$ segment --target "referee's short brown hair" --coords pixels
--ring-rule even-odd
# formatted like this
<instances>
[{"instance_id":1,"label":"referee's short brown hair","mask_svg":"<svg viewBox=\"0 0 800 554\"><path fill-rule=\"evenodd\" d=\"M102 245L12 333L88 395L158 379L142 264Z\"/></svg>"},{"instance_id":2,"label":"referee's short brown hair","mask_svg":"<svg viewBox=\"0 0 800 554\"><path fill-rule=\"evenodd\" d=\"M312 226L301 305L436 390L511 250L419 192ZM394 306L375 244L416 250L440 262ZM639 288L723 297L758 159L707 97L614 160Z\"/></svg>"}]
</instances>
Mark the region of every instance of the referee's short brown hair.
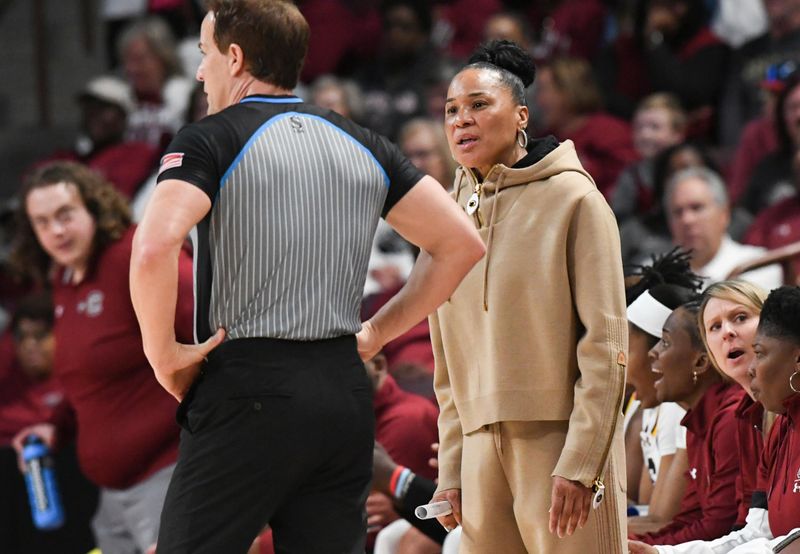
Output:
<instances>
[{"instance_id":1,"label":"referee's short brown hair","mask_svg":"<svg viewBox=\"0 0 800 554\"><path fill-rule=\"evenodd\" d=\"M240 46L243 52L247 70L257 79L290 90L296 86L307 52L309 37L309 26L303 15L293 3L287 0L207 0L206 8L215 15L214 39L220 51L225 52L230 45L235 43Z\"/></svg>"}]
</instances>

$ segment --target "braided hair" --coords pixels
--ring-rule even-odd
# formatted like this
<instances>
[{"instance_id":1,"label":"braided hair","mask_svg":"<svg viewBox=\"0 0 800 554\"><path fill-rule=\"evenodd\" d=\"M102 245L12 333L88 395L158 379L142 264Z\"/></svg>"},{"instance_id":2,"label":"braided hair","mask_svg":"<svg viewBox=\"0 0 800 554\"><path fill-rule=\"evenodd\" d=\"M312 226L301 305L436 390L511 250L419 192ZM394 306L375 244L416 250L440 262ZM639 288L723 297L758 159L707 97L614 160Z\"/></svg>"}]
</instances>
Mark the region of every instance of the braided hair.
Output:
<instances>
[{"instance_id":1,"label":"braided hair","mask_svg":"<svg viewBox=\"0 0 800 554\"><path fill-rule=\"evenodd\" d=\"M679 247L675 247L666 254L652 256L650 265L634 265L632 276L639 278L636 282L626 288L626 304L630 305L633 301L646 291L666 307L674 309L694 299L703 283L703 278L692 272L690 265L691 257L691 252L683 250Z\"/></svg>"}]
</instances>

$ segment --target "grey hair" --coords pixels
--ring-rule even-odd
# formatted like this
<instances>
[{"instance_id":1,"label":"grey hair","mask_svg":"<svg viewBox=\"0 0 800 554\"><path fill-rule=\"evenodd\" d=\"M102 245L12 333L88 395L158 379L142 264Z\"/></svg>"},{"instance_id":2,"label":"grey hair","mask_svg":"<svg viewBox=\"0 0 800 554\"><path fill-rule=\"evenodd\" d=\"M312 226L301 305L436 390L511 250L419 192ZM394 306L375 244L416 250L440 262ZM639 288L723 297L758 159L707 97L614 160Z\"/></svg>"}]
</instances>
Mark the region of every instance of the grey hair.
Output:
<instances>
[{"instance_id":1,"label":"grey hair","mask_svg":"<svg viewBox=\"0 0 800 554\"><path fill-rule=\"evenodd\" d=\"M124 60L124 52L133 40L142 36L164 66L168 77L183 74L183 70L177 50L176 40L172 31L167 23L161 18L157 16L152 16L132 22L121 34L116 45L119 58Z\"/></svg>"},{"instance_id":2,"label":"grey hair","mask_svg":"<svg viewBox=\"0 0 800 554\"><path fill-rule=\"evenodd\" d=\"M721 176L711 169L704 167L691 167L679 171L669 178L666 185L663 200L663 206L668 207L670 203L671 197L677 185L689 179L698 179L704 182L709 189L716 204L726 209L730 203L726 186Z\"/></svg>"}]
</instances>

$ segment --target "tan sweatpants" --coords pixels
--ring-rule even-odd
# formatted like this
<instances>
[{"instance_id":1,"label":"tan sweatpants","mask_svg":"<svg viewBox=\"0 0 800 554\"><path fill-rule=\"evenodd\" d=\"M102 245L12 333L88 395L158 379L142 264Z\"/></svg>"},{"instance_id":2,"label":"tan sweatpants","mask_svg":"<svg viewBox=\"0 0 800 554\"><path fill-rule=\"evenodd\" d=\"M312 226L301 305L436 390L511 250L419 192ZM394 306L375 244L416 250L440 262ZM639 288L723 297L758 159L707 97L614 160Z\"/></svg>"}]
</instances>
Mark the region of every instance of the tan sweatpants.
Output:
<instances>
[{"instance_id":1,"label":"tan sweatpants","mask_svg":"<svg viewBox=\"0 0 800 554\"><path fill-rule=\"evenodd\" d=\"M462 460L462 521L463 531L460 552L464 554L621 554L626 551L626 528L625 495L618 482L618 473L613 466L605 474L606 497L598 509L592 510L586 525L568 537L560 539L548 531L552 481L551 475L564 445L568 421L549 422L504 422L487 425L464 437ZM618 463L619 448L614 448L611 463Z\"/></svg>"}]
</instances>

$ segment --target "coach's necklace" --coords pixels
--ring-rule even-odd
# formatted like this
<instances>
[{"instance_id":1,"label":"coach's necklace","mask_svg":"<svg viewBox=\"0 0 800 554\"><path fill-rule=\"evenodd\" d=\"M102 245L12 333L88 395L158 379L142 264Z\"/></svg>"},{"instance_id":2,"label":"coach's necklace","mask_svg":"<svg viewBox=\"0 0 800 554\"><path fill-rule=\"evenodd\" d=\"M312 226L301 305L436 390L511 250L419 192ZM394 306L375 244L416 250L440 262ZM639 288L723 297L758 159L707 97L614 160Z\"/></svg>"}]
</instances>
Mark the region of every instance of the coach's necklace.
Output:
<instances>
[{"instance_id":1,"label":"coach's necklace","mask_svg":"<svg viewBox=\"0 0 800 554\"><path fill-rule=\"evenodd\" d=\"M480 202L480 197L482 189L482 183L476 183L473 194L470 197L466 205L466 214L472 215L476 212L479 206Z\"/></svg>"}]
</instances>

